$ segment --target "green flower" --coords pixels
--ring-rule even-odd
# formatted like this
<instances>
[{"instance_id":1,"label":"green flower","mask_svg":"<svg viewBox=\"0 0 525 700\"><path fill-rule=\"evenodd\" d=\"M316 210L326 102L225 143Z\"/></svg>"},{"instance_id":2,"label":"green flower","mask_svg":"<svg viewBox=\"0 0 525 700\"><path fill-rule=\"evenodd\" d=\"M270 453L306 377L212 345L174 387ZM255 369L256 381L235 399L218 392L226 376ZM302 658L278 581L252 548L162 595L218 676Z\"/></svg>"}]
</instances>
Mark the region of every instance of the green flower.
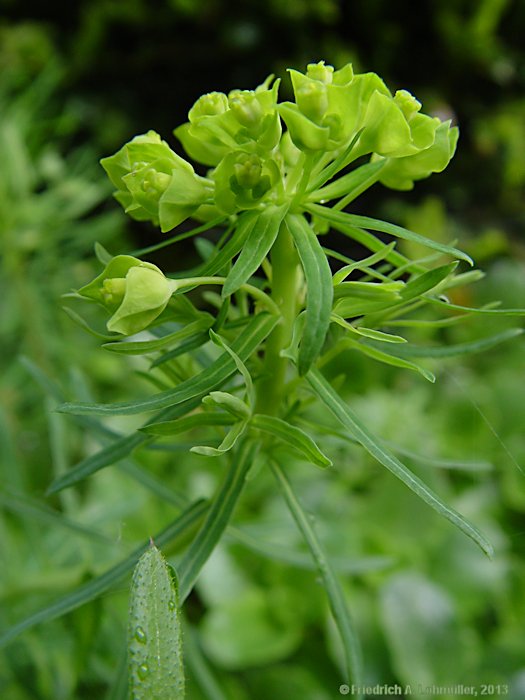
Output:
<instances>
[{"instance_id":1,"label":"green flower","mask_svg":"<svg viewBox=\"0 0 525 700\"><path fill-rule=\"evenodd\" d=\"M261 159L257 154L238 151L229 154L224 158L213 173L215 184L215 200L218 207L227 214L232 214L238 211L256 207L269 193L281 178L281 172L276 162L272 159Z\"/></svg>"},{"instance_id":2,"label":"green flower","mask_svg":"<svg viewBox=\"0 0 525 700\"><path fill-rule=\"evenodd\" d=\"M275 81L271 89L269 85L273 79L271 75L265 82L253 91L245 90L234 90L227 96L222 93L213 92L199 98L188 113L188 122L178 127L174 132L191 158L205 165L216 166L233 150L241 149L265 155L278 145L281 135L281 125L276 106L279 81Z\"/></svg>"},{"instance_id":3,"label":"green flower","mask_svg":"<svg viewBox=\"0 0 525 700\"><path fill-rule=\"evenodd\" d=\"M429 147L414 154L405 157L388 159L380 174L379 181L384 185L393 189L402 190L411 190L414 185L414 181L426 178L433 173L441 172L447 167L455 152L460 130L456 127L451 127L450 121L439 123L435 133L435 139ZM379 160L378 156L374 156L372 160Z\"/></svg>"},{"instance_id":4,"label":"green flower","mask_svg":"<svg viewBox=\"0 0 525 700\"><path fill-rule=\"evenodd\" d=\"M126 255L119 255L112 259L101 274L89 284L79 290L79 294L87 298L92 299L103 305L112 315L107 324L108 330L126 335L132 335L148 327L164 310L177 286L176 282L167 279L157 266Z\"/></svg>"},{"instance_id":5,"label":"green flower","mask_svg":"<svg viewBox=\"0 0 525 700\"><path fill-rule=\"evenodd\" d=\"M209 200L212 194L212 184L206 179L196 175L191 164L179 156L152 130L147 133L136 137L122 148L113 156L102 159L101 163L117 190L115 197L132 217L139 220L148 220L160 225L162 233L169 231L193 214L200 206Z\"/></svg>"},{"instance_id":6,"label":"green flower","mask_svg":"<svg viewBox=\"0 0 525 700\"><path fill-rule=\"evenodd\" d=\"M440 123L439 119L420 114L421 104L406 91L398 91L394 97L384 83L375 73L354 75L351 64L337 71L322 63L308 65L306 75L294 70L290 72L296 103L286 102L279 105L279 111L287 125L292 140L297 148L307 151L336 151L344 149L360 131L361 135L354 151L355 157L371 153L393 158L413 155L431 146Z\"/></svg>"}]
</instances>

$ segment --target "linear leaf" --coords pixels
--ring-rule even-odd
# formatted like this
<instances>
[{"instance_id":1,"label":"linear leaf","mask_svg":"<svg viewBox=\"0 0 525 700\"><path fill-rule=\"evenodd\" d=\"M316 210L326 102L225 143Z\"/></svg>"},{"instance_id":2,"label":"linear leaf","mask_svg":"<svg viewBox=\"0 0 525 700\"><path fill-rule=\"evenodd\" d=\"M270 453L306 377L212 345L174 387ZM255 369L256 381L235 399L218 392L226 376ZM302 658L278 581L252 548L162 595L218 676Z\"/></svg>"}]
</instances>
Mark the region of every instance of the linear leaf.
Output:
<instances>
[{"instance_id":1,"label":"linear leaf","mask_svg":"<svg viewBox=\"0 0 525 700\"><path fill-rule=\"evenodd\" d=\"M233 417L230 414L207 411L174 420L148 424L140 430L152 435L163 436L168 436L178 434L192 429L196 427L201 427L230 425L233 421Z\"/></svg>"},{"instance_id":2,"label":"linear leaf","mask_svg":"<svg viewBox=\"0 0 525 700\"><path fill-rule=\"evenodd\" d=\"M426 301L434 305L453 310L456 310L468 312L472 314L483 314L507 316L525 316L525 308L517 308L507 309L482 307L478 308L467 307L455 304L430 296L425 296Z\"/></svg>"},{"instance_id":3,"label":"linear leaf","mask_svg":"<svg viewBox=\"0 0 525 700\"><path fill-rule=\"evenodd\" d=\"M214 362L196 376L182 382L175 388L161 392L151 397L136 401L110 404L64 403L58 410L65 413L72 413L82 415L125 415L140 413L178 404L198 396L200 397L221 386L236 370L235 362L226 351ZM239 335L232 344L232 349L244 362L269 334L278 320L276 316L265 313L259 313L252 319L248 325Z\"/></svg>"},{"instance_id":4,"label":"linear leaf","mask_svg":"<svg viewBox=\"0 0 525 700\"><path fill-rule=\"evenodd\" d=\"M130 595L128 630L129 680L130 693L134 700L184 700L184 675L182 655L182 623L178 597L178 585L159 549L152 544L140 558L134 570Z\"/></svg>"},{"instance_id":5,"label":"linear leaf","mask_svg":"<svg viewBox=\"0 0 525 700\"><path fill-rule=\"evenodd\" d=\"M192 336L173 349L162 354L162 355L151 362L150 369L158 367L167 362L199 348L209 341L209 331L203 331Z\"/></svg>"},{"instance_id":6,"label":"linear leaf","mask_svg":"<svg viewBox=\"0 0 525 700\"><path fill-rule=\"evenodd\" d=\"M252 465L257 445L244 440L235 455L224 481L213 501L210 509L203 524L177 568L179 575L181 604L186 600L192 589L200 571L222 535L231 518L235 506L242 490L247 473Z\"/></svg>"},{"instance_id":7,"label":"linear leaf","mask_svg":"<svg viewBox=\"0 0 525 700\"><path fill-rule=\"evenodd\" d=\"M304 375L317 359L323 347L330 323L330 316L333 300L333 290L330 267L316 235L304 217L296 215L288 215L285 220L296 246L306 279L307 291L305 323L298 356L298 370L300 375Z\"/></svg>"},{"instance_id":8,"label":"linear leaf","mask_svg":"<svg viewBox=\"0 0 525 700\"><path fill-rule=\"evenodd\" d=\"M522 335L525 331L520 328L513 328L491 336L485 337L475 341L441 347L425 347L410 345L396 348L393 353L408 357L421 357L442 358L453 357L471 354L484 351L499 344Z\"/></svg>"},{"instance_id":9,"label":"linear leaf","mask_svg":"<svg viewBox=\"0 0 525 700\"><path fill-rule=\"evenodd\" d=\"M231 450L236 444L247 428L248 423L246 420L241 422L236 423L232 426L219 446L216 448L209 446L193 446L190 450L191 452L205 456L214 457L218 457Z\"/></svg>"},{"instance_id":10,"label":"linear leaf","mask_svg":"<svg viewBox=\"0 0 525 700\"><path fill-rule=\"evenodd\" d=\"M359 193L366 184L365 190L375 181L386 164L385 160L365 164L312 193L309 199L317 201L327 201L338 198L344 195L352 194L354 192Z\"/></svg>"},{"instance_id":11,"label":"linear leaf","mask_svg":"<svg viewBox=\"0 0 525 700\"><path fill-rule=\"evenodd\" d=\"M351 262L336 272L333 276L333 285L335 286L343 281L355 270L365 270L369 267L387 258L390 253L394 250L396 243L395 241L386 246L382 249L362 260Z\"/></svg>"},{"instance_id":12,"label":"linear leaf","mask_svg":"<svg viewBox=\"0 0 525 700\"><path fill-rule=\"evenodd\" d=\"M0 638L0 647L5 646L23 632L41 623L55 619L99 597L111 589L132 571L139 559L149 546L149 542L134 550L130 555L101 575L80 586L70 593L17 623L4 632ZM161 547L174 544L179 538L184 539L189 531L199 522L210 506L207 502L201 500L192 504L169 525L154 537L156 544Z\"/></svg>"},{"instance_id":13,"label":"linear leaf","mask_svg":"<svg viewBox=\"0 0 525 700\"><path fill-rule=\"evenodd\" d=\"M305 208L310 212L325 219L326 221L386 233L402 239L418 243L432 249L465 261L473 266L473 261L467 254L456 248L438 242L399 226L390 223L364 216L351 214L335 210L315 204L308 204Z\"/></svg>"},{"instance_id":14,"label":"linear leaf","mask_svg":"<svg viewBox=\"0 0 525 700\"><path fill-rule=\"evenodd\" d=\"M386 448L360 421L337 393L317 370L310 370L307 378L315 393L339 421L350 433L369 453L413 491L417 495L437 512L448 520L473 540L490 558L493 553L492 546L479 530L452 508L448 506L420 479L415 475Z\"/></svg>"},{"instance_id":15,"label":"linear leaf","mask_svg":"<svg viewBox=\"0 0 525 700\"><path fill-rule=\"evenodd\" d=\"M145 354L163 349L166 346L184 340L200 331L207 329L211 326L214 321L213 317L207 314L205 318L198 319L186 325L182 328L174 332L153 340L145 341L125 341L106 343L102 346L108 350L122 354L137 355Z\"/></svg>"},{"instance_id":16,"label":"linear leaf","mask_svg":"<svg viewBox=\"0 0 525 700\"><path fill-rule=\"evenodd\" d=\"M222 297L227 297L239 289L253 274L261 265L275 241L281 224L287 211L289 204L277 206L269 206L259 214L252 229L247 237L239 256L227 277L222 292Z\"/></svg>"},{"instance_id":17,"label":"linear leaf","mask_svg":"<svg viewBox=\"0 0 525 700\"><path fill-rule=\"evenodd\" d=\"M231 356L235 363L238 371L242 375L245 382L248 402L251 407L255 404L255 391L252 378L245 364L232 348L227 344L225 340L212 329L210 331L210 336L213 342L227 352Z\"/></svg>"},{"instance_id":18,"label":"linear leaf","mask_svg":"<svg viewBox=\"0 0 525 700\"><path fill-rule=\"evenodd\" d=\"M435 383L435 377L433 373L418 365L410 361L389 353L387 353L383 350L363 342L359 342L348 339L344 343L354 349L376 360L389 365L404 369L409 369L417 372L423 376L428 382Z\"/></svg>"},{"instance_id":19,"label":"linear leaf","mask_svg":"<svg viewBox=\"0 0 525 700\"><path fill-rule=\"evenodd\" d=\"M242 249L255 224L257 217L257 212L247 212L240 216L233 234L225 245L217 252L215 256L207 261L203 268L199 270L199 276L211 276L216 274L222 270Z\"/></svg>"},{"instance_id":20,"label":"linear leaf","mask_svg":"<svg viewBox=\"0 0 525 700\"><path fill-rule=\"evenodd\" d=\"M356 631L345 598L343 591L328 559L308 517L297 498L286 475L276 463L272 463L272 470L279 484L288 507L311 552L323 581L328 598L332 614L343 644L346 669L348 680L352 678L354 685L358 687L362 686L363 674L361 650ZM357 697L362 696L358 690Z\"/></svg>"},{"instance_id":21,"label":"linear leaf","mask_svg":"<svg viewBox=\"0 0 525 700\"><path fill-rule=\"evenodd\" d=\"M112 443L78 463L51 483L46 494L50 495L71 486L93 474L101 469L112 465L128 456L138 447L147 445L154 439L154 435L148 435L142 432L136 432L129 435L114 439ZM157 419L166 419L179 417L195 409L200 403L200 398L194 399L166 409L158 414Z\"/></svg>"},{"instance_id":22,"label":"linear leaf","mask_svg":"<svg viewBox=\"0 0 525 700\"><path fill-rule=\"evenodd\" d=\"M315 465L323 468L332 466L332 462L319 448L313 439L301 429L280 418L268 415L258 414L253 416L251 423L253 427L269 434L277 438L289 446Z\"/></svg>"}]
</instances>

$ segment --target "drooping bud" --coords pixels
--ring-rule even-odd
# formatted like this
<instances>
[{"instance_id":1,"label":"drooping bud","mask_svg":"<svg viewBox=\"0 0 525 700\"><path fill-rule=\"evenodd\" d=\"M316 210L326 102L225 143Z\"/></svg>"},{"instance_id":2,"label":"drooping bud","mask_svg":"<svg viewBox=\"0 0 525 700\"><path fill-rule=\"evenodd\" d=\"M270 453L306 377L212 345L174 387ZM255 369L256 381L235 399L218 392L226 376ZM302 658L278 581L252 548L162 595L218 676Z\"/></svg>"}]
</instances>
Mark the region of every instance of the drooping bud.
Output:
<instances>
[{"instance_id":1,"label":"drooping bud","mask_svg":"<svg viewBox=\"0 0 525 700\"><path fill-rule=\"evenodd\" d=\"M126 335L132 335L146 328L163 312L177 285L176 281L168 280L157 266L126 255L120 255L112 259L101 274L89 284L78 291L80 295L97 301L113 314L107 323L108 330Z\"/></svg>"}]
</instances>

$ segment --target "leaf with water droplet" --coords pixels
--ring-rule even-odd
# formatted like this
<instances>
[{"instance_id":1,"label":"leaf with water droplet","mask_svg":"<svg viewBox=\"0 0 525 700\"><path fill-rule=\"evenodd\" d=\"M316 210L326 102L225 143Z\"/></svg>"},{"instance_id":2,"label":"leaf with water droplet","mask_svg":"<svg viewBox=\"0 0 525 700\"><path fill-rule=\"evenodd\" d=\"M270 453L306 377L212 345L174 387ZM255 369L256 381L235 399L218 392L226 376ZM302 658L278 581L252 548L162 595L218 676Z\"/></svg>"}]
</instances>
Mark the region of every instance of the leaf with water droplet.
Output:
<instances>
[{"instance_id":1,"label":"leaf with water droplet","mask_svg":"<svg viewBox=\"0 0 525 700\"><path fill-rule=\"evenodd\" d=\"M167 564L159 550L153 544L143 555L138 562L134 572L130 598L128 639L130 696L135 700L184 700L184 681L182 655L181 620L178 598L178 585L176 575L172 567Z\"/></svg>"}]
</instances>

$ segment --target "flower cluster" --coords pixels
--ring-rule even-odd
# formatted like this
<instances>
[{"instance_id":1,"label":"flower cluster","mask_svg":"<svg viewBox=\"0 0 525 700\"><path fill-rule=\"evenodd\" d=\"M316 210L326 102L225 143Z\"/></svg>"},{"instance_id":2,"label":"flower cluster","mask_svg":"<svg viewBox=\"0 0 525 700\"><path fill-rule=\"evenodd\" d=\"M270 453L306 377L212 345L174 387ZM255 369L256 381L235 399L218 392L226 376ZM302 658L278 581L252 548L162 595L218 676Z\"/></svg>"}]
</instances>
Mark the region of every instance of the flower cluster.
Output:
<instances>
[{"instance_id":1,"label":"flower cluster","mask_svg":"<svg viewBox=\"0 0 525 700\"><path fill-rule=\"evenodd\" d=\"M372 161L382 159L386 161L378 179L386 186L397 189L411 189L413 182L445 169L454 152L459 131L449 123L421 113L421 104L404 89L393 94L375 73L355 74L350 63L339 70L320 62L308 65L306 73L290 70L295 101L278 102L279 81L271 76L255 90L235 90L227 94L214 92L201 96L189 111L188 122L175 129L175 134L192 160L210 168L206 177L198 176L189 162L178 155L153 131L135 138L113 156L102 160L102 164L118 191L115 196L129 214L138 220L149 220L159 225L163 233L170 230L189 217L204 219L222 214L230 215L259 206L269 200L278 202L295 194L287 185L292 179L290 171L302 167L301 155L310 154L336 157L353 143L352 160L369 154Z\"/></svg>"},{"instance_id":2,"label":"flower cluster","mask_svg":"<svg viewBox=\"0 0 525 700\"><path fill-rule=\"evenodd\" d=\"M412 189L414 182L444 169L453 155L459 131L449 123L421 113L421 104L404 89L393 94L375 73L355 74L350 64L338 70L322 62L308 65L305 73L290 69L294 101L278 102L279 81L271 76L255 90L234 90L228 94L213 92L199 98L188 113L188 121L174 130L187 155L202 167L202 176L153 131L134 138L111 157L101 161L117 191L115 197L132 217L159 225L163 233L171 230L190 217L204 222L219 217L248 232L249 212L261 213L261 227L253 227L251 246L233 270L239 279L255 269L262 261L254 256L254 268L247 258L254 254L264 259L288 210L293 217L319 202L341 199L340 209L375 181L394 189ZM107 328L128 335L146 327L163 312L174 289L157 267L128 256L118 256L109 263L104 273L79 293L103 304L113 314ZM359 159L354 178L346 170ZM266 226L265 211L271 224Z\"/></svg>"}]
</instances>

